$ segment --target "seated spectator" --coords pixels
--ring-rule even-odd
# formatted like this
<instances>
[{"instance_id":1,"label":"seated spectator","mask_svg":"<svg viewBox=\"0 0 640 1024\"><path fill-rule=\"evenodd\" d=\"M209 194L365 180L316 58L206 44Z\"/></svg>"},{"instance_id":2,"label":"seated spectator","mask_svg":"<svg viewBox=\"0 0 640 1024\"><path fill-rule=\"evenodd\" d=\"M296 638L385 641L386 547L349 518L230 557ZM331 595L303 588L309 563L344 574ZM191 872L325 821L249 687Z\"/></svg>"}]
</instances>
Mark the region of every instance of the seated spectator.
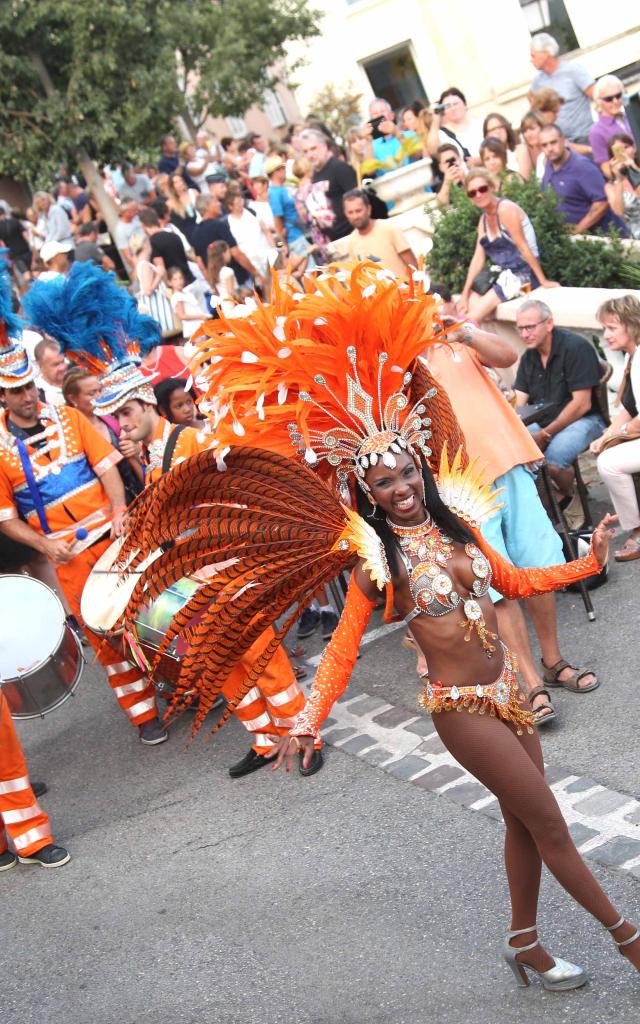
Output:
<instances>
[{"instance_id":1,"label":"seated spectator","mask_svg":"<svg viewBox=\"0 0 640 1024\"><path fill-rule=\"evenodd\" d=\"M467 194L482 215L478 224L476 245L458 306L478 324L502 302L514 298L529 287L557 287L557 283L547 279L538 260L539 250L534 230L528 215L515 202L497 197L495 180L485 169L479 168L468 173L465 179ZM502 268L496 281L487 277L486 263Z\"/></svg>"},{"instance_id":2,"label":"seated spectator","mask_svg":"<svg viewBox=\"0 0 640 1024\"><path fill-rule=\"evenodd\" d=\"M503 115L499 113L493 113L486 116L483 123L483 139L492 138L496 139L504 145L507 152L507 166L510 170L519 171L516 155L517 138L515 130L508 119Z\"/></svg>"},{"instance_id":3,"label":"seated spectator","mask_svg":"<svg viewBox=\"0 0 640 1024\"><path fill-rule=\"evenodd\" d=\"M558 209L563 214L571 232L577 234L607 232L610 227L616 227L625 237L627 233L624 223L611 211L604 188L604 176L592 161L570 150L565 137L557 124L544 126L540 133L540 143L547 160L542 182L543 189L552 188L559 198Z\"/></svg>"},{"instance_id":4,"label":"seated spectator","mask_svg":"<svg viewBox=\"0 0 640 1024\"><path fill-rule=\"evenodd\" d=\"M118 422L114 417L106 415L100 416L95 413L93 403L102 391L100 380L87 369L77 366L73 366L67 369L62 382L62 391L65 404L78 410L91 424L116 450L120 451L121 434ZM123 440L125 449L122 453L124 457L117 467L125 488L125 497L128 505L142 491L144 484L144 476L141 463L137 454L131 454L132 443Z\"/></svg>"},{"instance_id":5,"label":"seated spectator","mask_svg":"<svg viewBox=\"0 0 640 1024\"><path fill-rule=\"evenodd\" d=\"M371 217L371 204L366 191L355 189L344 194L343 201L344 213L354 229L348 237L348 247L349 257L355 261L370 260L376 262L402 280L408 280L410 267L417 268L417 259L401 229L394 224L393 220L376 220Z\"/></svg>"},{"instance_id":6,"label":"seated spectator","mask_svg":"<svg viewBox=\"0 0 640 1024\"><path fill-rule=\"evenodd\" d=\"M433 119L428 137L429 151L434 157L440 145L449 142L453 142L467 166L479 165L479 159L476 155L483 138L481 123L468 115L465 95L458 88L449 88L442 93L438 101L438 107L444 107L442 113L438 113L433 109Z\"/></svg>"},{"instance_id":7,"label":"seated spectator","mask_svg":"<svg viewBox=\"0 0 640 1024\"><path fill-rule=\"evenodd\" d=\"M141 173L137 173L133 166L128 163L123 166L123 183L118 192L121 203L132 200L139 205L155 199L155 194L153 184L148 175Z\"/></svg>"},{"instance_id":8,"label":"seated spectator","mask_svg":"<svg viewBox=\"0 0 640 1024\"><path fill-rule=\"evenodd\" d=\"M479 153L483 167L499 182L501 183L515 179L522 180L517 171L508 170L508 152L505 145L498 139L493 137L488 137L482 142Z\"/></svg>"},{"instance_id":9,"label":"seated spectator","mask_svg":"<svg viewBox=\"0 0 640 1024\"><path fill-rule=\"evenodd\" d=\"M41 281L53 280L57 278L65 276L69 271L70 267L70 254L73 250L73 246L68 242L46 241L40 249L40 256L44 269L39 272L38 277Z\"/></svg>"},{"instance_id":10,"label":"seated spectator","mask_svg":"<svg viewBox=\"0 0 640 1024\"><path fill-rule=\"evenodd\" d=\"M640 240L640 163L634 139L628 134L619 134L611 137L608 144L608 163L611 180L605 184L605 192L612 211L623 220L631 237Z\"/></svg>"},{"instance_id":11,"label":"seated spectator","mask_svg":"<svg viewBox=\"0 0 640 1024\"><path fill-rule=\"evenodd\" d=\"M617 561L630 561L640 558L640 511L633 475L640 472L640 358L637 353L640 342L640 302L631 294L603 302L597 312L597 317L603 327L603 339L612 350L626 353L627 359L622 381L616 400L617 410L608 428L591 445L591 451L598 455L597 465L599 473L608 490L622 530L630 532L624 546L613 554Z\"/></svg>"},{"instance_id":12,"label":"seated spectator","mask_svg":"<svg viewBox=\"0 0 640 1024\"><path fill-rule=\"evenodd\" d=\"M172 308L179 318L182 325L183 338L189 340L194 332L206 319L205 312L194 293L185 290L186 284L184 273L180 267L170 267L167 271L167 283L171 291L170 300Z\"/></svg>"},{"instance_id":13,"label":"seated spectator","mask_svg":"<svg viewBox=\"0 0 640 1024\"><path fill-rule=\"evenodd\" d=\"M196 405L190 391L185 390L185 382L177 378L167 378L154 385L154 391L158 406L158 410L170 423L188 426L197 429L201 427L204 421L198 414Z\"/></svg>"},{"instance_id":14,"label":"seated spectator","mask_svg":"<svg viewBox=\"0 0 640 1024\"><path fill-rule=\"evenodd\" d=\"M600 363L594 346L581 335L555 327L551 310L544 302L530 298L521 304L516 315L516 328L526 348L518 367L514 385L517 405L532 405L540 407L539 415L529 429L537 445L544 454L562 506L568 508L573 496L575 480L573 465L576 460L603 431L605 425L598 406L597 391L602 375Z\"/></svg>"},{"instance_id":15,"label":"seated spectator","mask_svg":"<svg viewBox=\"0 0 640 1024\"><path fill-rule=\"evenodd\" d=\"M632 132L623 104L624 86L621 80L614 75L605 75L596 82L593 93L598 119L590 130L589 138L593 160L600 168L605 177L611 178L609 144L613 137L622 133L631 136Z\"/></svg>"},{"instance_id":16,"label":"seated spectator","mask_svg":"<svg viewBox=\"0 0 640 1024\"><path fill-rule=\"evenodd\" d=\"M266 280L277 257L277 252L272 236L268 231L265 226L245 205L243 196L239 189L229 188L226 203L228 224L239 248L256 269L260 277Z\"/></svg>"},{"instance_id":17,"label":"seated spectator","mask_svg":"<svg viewBox=\"0 0 640 1024\"><path fill-rule=\"evenodd\" d=\"M50 338L44 338L35 345L34 356L38 371L35 381L40 401L50 405L57 406L65 404L62 388L62 384L68 365L57 341Z\"/></svg>"},{"instance_id":18,"label":"seated spectator","mask_svg":"<svg viewBox=\"0 0 640 1024\"><path fill-rule=\"evenodd\" d=\"M376 98L369 105L369 121L361 126L361 132L367 143L365 153L363 173L369 174L367 166L370 162L376 165L375 169L371 172L374 177L378 177L407 164L409 160L408 140L416 137L414 132L403 132L395 122L395 113L386 99ZM371 122L382 118L375 133Z\"/></svg>"},{"instance_id":19,"label":"seated spectator","mask_svg":"<svg viewBox=\"0 0 640 1024\"><path fill-rule=\"evenodd\" d=\"M231 255L231 267L240 287L250 286L253 280L261 281L253 264L240 249L230 227L227 219L221 216L222 210L220 201L212 194L199 196L196 205L201 220L194 231L193 245L199 267L204 277L208 280L207 264L209 247L212 242L223 241L228 245Z\"/></svg>"},{"instance_id":20,"label":"seated spectator","mask_svg":"<svg viewBox=\"0 0 640 1024\"><path fill-rule=\"evenodd\" d=\"M545 170L546 160L540 144L540 132L546 123L539 111L531 110L524 115L520 125L520 135L521 139L516 148L516 158L519 172L525 180L534 175L541 181Z\"/></svg>"},{"instance_id":21,"label":"seated spectator","mask_svg":"<svg viewBox=\"0 0 640 1024\"><path fill-rule=\"evenodd\" d=\"M133 199L129 199L122 202L118 221L115 230L114 242L129 269L133 264L131 253L129 246L132 235L140 232L142 227L139 215L138 203Z\"/></svg>"},{"instance_id":22,"label":"seated spectator","mask_svg":"<svg viewBox=\"0 0 640 1024\"><path fill-rule=\"evenodd\" d=\"M268 179L268 201L273 214L275 230L282 245L282 250L285 256L291 254L308 256L311 248L305 236L304 231L293 196L285 184L286 176L286 163L278 156L266 158L265 163L265 173Z\"/></svg>"},{"instance_id":23,"label":"seated spectator","mask_svg":"<svg viewBox=\"0 0 640 1024\"><path fill-rule=\"evenodd\" d=\"M546 33L538 33L532 37L530 46L531 60L537 72L533 79L528 99L533 102L534 94L545 88L552 88L560 94L564 102L558 117L557 123L560 130L570 141L588 145L589 135L593 122L590 103L594 89L594 80L591 74L583 67L575 62L566 62L559 59L559 45L553 37Z\"/></svg>"},{"instance_id":24,"label":"seated spectator","mask_svg":"<svg viewBox=\"0 0 640 1024\"><path fill-rule=\"evenodd\" d=\"M564 101L561 95L554 89L548 88L544 88L533 95L532 109L538 111L546 124L556 124ZM588 144L584 144L567 140L568 147L573 151L587 157L591 158L591 146Z\"/></svg>"},{"instance_id":25,"label":"seated spectator","mask_svg":"<svg viewBox=\"0 0 640 1024\"><path fill-rule=\"evenodd\" d=\"M175 173L170 176L169 183L169 196L167 203L170 213L170 220L183 234L191 245L198 218L195 203L199 193L196 189L189 188L183 175L179 173Z\"/></svg>"},{"instance_id":26,"label":"seated spectator","mask_svg":"<svg viewBox=\"0 0 640 1024\"><path fill-rule=\"evenodd\" d=\"M304 155L311 165L312 171L311 183L306 191L305 204L314 229L312 235L314 242L319 245L324 260L327 256L327 248L330 243L350 233L350 225L343 211L342 198L345 193L356 187L356 174L351 166L331 154L327 137L321 130L308 128L302 132L300 138Z\"/></svg>"},{"instance_id":27,"label":"seated spectator","mask_svg":"<svg viewBox=\"0 0 640 1024\"><path fill-rule=\"evenodd\" d=\"M442 184L436 198L443 207L447 207L450 203L452 187L460 188L464 186L466 171L466 166L460 154L459 148L452 143L445 143L438 148L436 155L439 173L442 177Z\"/></svg>"},{"instance_id":28,"label":"seated spectator","mask_svg":"<svg viewBox=\"0 0 640 1024\"><path fill-rule=\"evenodd\" d=\"M115 271L115 265L113 261L97 244L98 233L96 224L92 221L81 225L78 231L78 240L76 245L74 258L76 262L85 262L92 261L106 271Z\"/></svg>"},{"instance_id":29,"label":"seated spectator","mask_svg":"<svg viewBox=\"0 0 640 1024\"><path fill-rule=\"evenodd\" d=\"M169 267L178 267L184 275L185 287L193 284L195 279L188 265L187 255L182 242L176 234L161 227L160 221L155 210L150 208L144 208L140 213L140 221L150 241L151 247L151 260L153 264L166 274Z\"/></svg>"}]
</instances>

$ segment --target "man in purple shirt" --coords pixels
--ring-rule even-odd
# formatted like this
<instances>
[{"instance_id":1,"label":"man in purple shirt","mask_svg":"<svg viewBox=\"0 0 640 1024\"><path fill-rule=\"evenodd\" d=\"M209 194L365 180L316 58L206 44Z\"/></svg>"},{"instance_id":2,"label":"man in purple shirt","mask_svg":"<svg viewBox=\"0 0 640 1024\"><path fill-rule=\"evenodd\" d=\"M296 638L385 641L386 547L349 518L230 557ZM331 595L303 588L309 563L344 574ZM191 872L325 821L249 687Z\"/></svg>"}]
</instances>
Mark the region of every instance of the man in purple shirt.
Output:
<instances>
[{"instance_id":1,"label":"man in purple shirt","mask_svg":"<svg viewBox=\"0 0 640 1024\"><path fill-rule=\"evenodd\" d=\"M604 178L599 169L588 159L570 150L565 137L556 124L549 124L540 130L540 146L547 160L542 182L543 190L552 187L559 199L558 208L570 226L570 231L574 234L607 232L613 225L625 238L628 233L623 221L611 212L604 190Z\"/></svg>"},{"instance_id":2,"label":"man in purple shirt","mask_svg":"<svg viewBox=\"0 0 640 1024\"><path fill-rule=\"evenodd\" d=\"M620 79L613 75L606 75L597 81L594 90L594 97L599 115L598 119L590 131L589 140L592 150L593 161L598 165L606 177L611 177L608 150L608 144L613 136L621 133L632 135L631 128L625 113L623 104L624 86Z\"/></svg>"}]
</instances>

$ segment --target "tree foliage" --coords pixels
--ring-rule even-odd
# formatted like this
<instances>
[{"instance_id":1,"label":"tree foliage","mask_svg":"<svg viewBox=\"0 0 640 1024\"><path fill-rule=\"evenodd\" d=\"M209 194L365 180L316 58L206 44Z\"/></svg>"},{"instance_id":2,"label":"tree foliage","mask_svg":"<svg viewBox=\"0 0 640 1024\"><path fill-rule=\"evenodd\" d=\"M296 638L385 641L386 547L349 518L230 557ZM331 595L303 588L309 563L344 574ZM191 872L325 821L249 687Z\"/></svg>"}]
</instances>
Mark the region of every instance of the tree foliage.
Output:
<instances>
[{"instance_id":1,"label":"tree foliage","mask_svg":"<svg viewBox=\"0 0 640 1024\"><path fill-rule=\"evenodd\" d=\"M311 98L308 114L312 115L328 127L333 136L344 142L350 128L362 122L361 109L362 92L357 92L354 83L350 82L344 87L339 87L332 83L328 83Z\"/></svg>"},{"instance_id":2,"label":"tree foliage","mask_svg":"<svg viewBox=\"0 0 640 1024\"><path fill-rule=\"evenodd\" d=\"M563 217L557 208L557 199L552 189L541 191L539 183L535 177L525 182L514 179L503 186L501 194L519 205L529 215L535 231L540 251L540 262L547 277L565 286L580 287L625 287L624 270L625 252L614 232L605 244L593 237L574 240L570 234ZM433 246L427 258L432 280L446 283L456 292L462 291L476 242L476 230L480 214L463 189L452 189L452 206L439 220L434 233Z\"/></svg>"},{"instance_id":3,"label":"tree foliage","mask_svg":"<svg viewBox=\"0 0 640 1024\"><path fill-rule=\"evenodd\" d=\"M273 66L283 59L287 40L305 38L316 31L317 15L301 0L270 0L269 5L252 0L142 0L3 0L0 6L0 171L35 184L48 180L61 163L74 163L80 150L99 162L157 149L160 136L181 117L194 128L209 115L241 114L274 82Z\"/></svg>"}]
</instances>

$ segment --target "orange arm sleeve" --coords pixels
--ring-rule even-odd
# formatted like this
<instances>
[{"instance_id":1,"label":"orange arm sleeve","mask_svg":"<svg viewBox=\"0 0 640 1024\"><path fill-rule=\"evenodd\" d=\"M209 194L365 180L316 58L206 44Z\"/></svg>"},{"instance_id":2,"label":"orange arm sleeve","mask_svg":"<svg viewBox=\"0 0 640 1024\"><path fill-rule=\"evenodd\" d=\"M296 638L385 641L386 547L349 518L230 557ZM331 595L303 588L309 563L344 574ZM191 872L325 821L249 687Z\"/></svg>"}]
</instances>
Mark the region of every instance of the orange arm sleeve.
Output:
<instances>
[{"instance_id":1,"label":"orange arm sleeve","mask_svg":"<svg viewBox=\"0 0 640 1024\"><path fill-rule=\"evenodd\" d=\"M602 567L597 560L592 548L585 557L560 565L542 568L517 568L506 560L487 543L478 531L473 530L477 543L490 563L493 575L493 587L508 599L525 598L555 590L600 572Z\"/></svg>"},{"instance_id":2,"label":"orange arm sleeve","mask_svg":"<svg viewBox=\"0 0 640 1024\"><path fill-rule=\"evenodd\" d=\"M369 622L375 603L364 595L352 574L350 581L344 608L339 624L322 657L311 692L305 707L298 715L294 726L290 731L291 735L317 736L322 723L328 715L333 705L344 692L357 658L359 644Z\"/></svg>"}]
</instances>

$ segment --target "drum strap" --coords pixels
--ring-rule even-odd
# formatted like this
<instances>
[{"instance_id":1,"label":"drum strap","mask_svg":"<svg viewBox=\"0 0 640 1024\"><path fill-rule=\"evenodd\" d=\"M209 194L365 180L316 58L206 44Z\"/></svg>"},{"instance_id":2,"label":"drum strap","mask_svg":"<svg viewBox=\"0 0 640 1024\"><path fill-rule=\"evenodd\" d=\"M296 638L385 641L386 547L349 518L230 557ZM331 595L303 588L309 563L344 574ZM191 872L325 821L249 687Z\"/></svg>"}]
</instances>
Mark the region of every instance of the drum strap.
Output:
<instances>
[{"instance_id":1,"label":"drum strap","mask_svg":"<svg viewBox=\"0 0 640 1024\"><path fill-rule=\"evenodd\" d=\"M41 494L36 481L26 445L20 438L16 438L16 443L29 492L42 529L45 534L51 533L47 520L44 505Z\"/></svg>"},{"instance_id":2,"label":"drum strap","mask_svg":"<svg viewBox=\"0 0 640 1024\"><path fill-rule=\"evenodd\" d=\"M171 463L178 438L182 431L186 428L187 424L177 424L174 428L169 436L162 458L162 473L163 475L169 471L171 467Z\"/></svg>"}]
</instances>

